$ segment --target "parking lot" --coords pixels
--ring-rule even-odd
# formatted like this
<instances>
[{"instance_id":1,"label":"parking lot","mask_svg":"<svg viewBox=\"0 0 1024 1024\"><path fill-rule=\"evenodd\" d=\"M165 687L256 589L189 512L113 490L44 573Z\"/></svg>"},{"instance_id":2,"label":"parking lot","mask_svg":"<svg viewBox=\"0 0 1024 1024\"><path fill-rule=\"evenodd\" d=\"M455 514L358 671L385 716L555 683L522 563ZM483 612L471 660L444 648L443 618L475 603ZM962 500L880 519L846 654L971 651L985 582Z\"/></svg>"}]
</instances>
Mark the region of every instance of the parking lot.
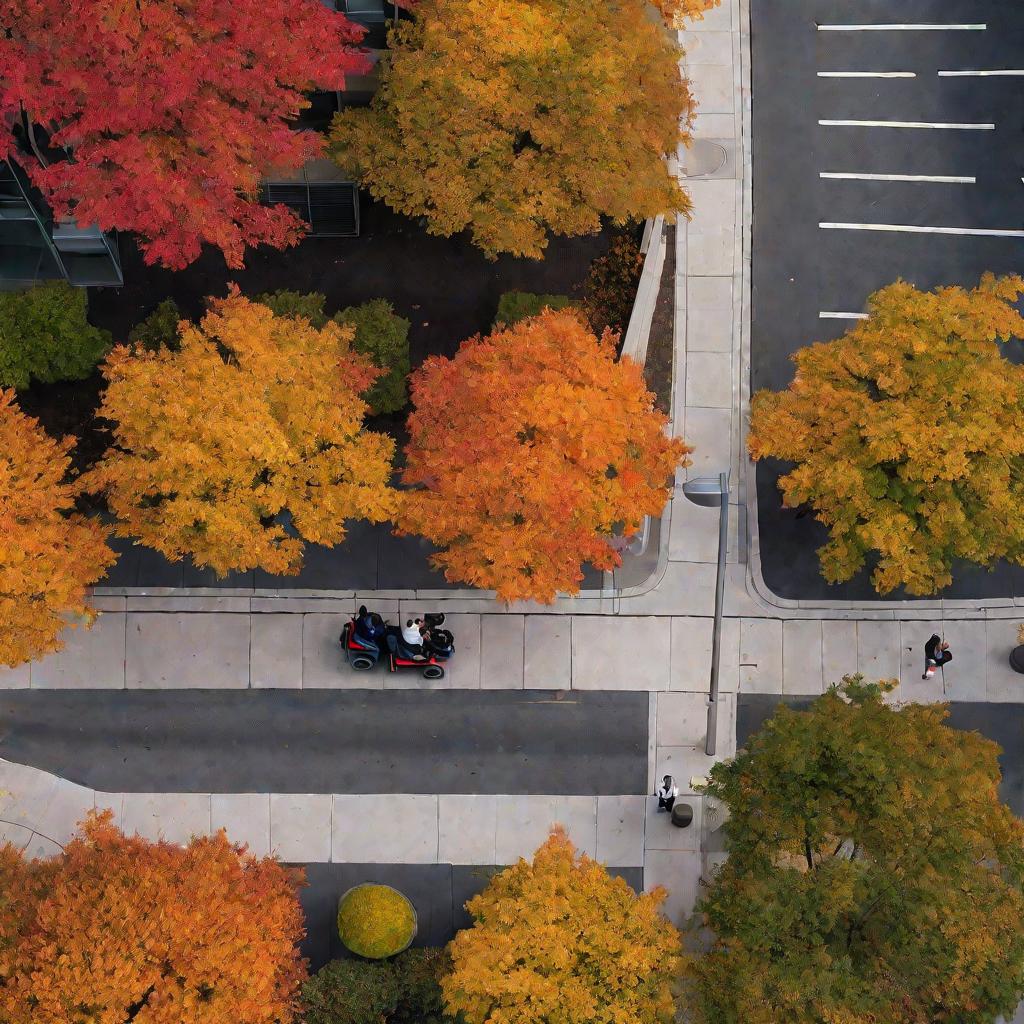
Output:
<instances>
[{"instance_id":1,"label":"parking lot","mask_svg":"<svg viewBox=\"0 0 1024 1024\"><path fill-rule=\"evenodd\" d=\"M1001 273L1024 272L1024 4L995 0L752 0L753 128L753 234L752 387L784 388L793 376L789 354L808 343L837 337L863 316L867 295L900 277L926 289L941 284L974 284L985 270ZM764 463L757 468L762 568L768 585L781 597L861 599L875 597L866 574L840 587L829 587L819 576L815 551L827 534L811 517L781 510L775 481L781 467ZM1024 595L1024 571L1001 565L994 574L975 568L959 571L945 597ZM1006 347L1009 358L1024 358L1020 342Z\"/></svg>"}]
</instances>

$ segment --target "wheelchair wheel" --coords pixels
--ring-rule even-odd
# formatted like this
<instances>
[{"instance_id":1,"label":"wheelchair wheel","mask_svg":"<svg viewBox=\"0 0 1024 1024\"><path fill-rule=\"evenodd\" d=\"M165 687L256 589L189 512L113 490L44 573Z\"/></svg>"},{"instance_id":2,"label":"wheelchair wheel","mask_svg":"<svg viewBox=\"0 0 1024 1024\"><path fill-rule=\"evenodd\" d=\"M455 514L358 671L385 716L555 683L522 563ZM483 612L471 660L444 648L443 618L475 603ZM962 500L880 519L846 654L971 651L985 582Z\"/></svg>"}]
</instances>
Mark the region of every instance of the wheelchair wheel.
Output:
<instances>
[{"instance_id":1,"label":"wheelchair wheel","mask_svg":"<svg viewBox=\"0 0 1024 1024\"><path fill-rule=\"evenodd\" d=\"M443 678L445 675L445 671L443 667L439 665L427 665L422 671L422 677L428 679L434 680Z\"/></svg>"},{"instance_id":2,"label":"wheelchair wheel","mask_svg":"<svg viewBox=\"0 0 1024 1024\"><path fill-rule=\"evenodd\" d=\"M352 657L350 663L351 667L356 671L366 671L372 669L375 663L373 659L366 655L359 654Z\"/></svg>"}]
</instances>

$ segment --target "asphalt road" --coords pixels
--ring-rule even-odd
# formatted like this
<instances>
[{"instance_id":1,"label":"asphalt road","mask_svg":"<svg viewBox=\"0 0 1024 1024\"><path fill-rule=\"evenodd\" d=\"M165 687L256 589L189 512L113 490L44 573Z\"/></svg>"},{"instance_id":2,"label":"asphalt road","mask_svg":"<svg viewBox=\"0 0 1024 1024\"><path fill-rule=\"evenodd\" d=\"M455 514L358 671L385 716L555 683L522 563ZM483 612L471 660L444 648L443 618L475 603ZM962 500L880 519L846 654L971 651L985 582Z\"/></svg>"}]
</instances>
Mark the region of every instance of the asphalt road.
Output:
<instances>
[{"instance_id":1,"label":"asphalt road","mask_svg":"<svg viewBox=\"0 0 1024 1024\"><path fill-rule=\"evenodd\" d=\"M822 313L861 313L870 293L901 277L924 289L943 284L974 285L983 272L1018 273L1024 266L1024 238L824 228L820 224L885 225L1021 231L1024 225L1024 76L940 76L939 71L1024 70L1024 5L1006 0L903 0L896 6L889 0L751 0L753 93L753 217L752 387L782 389L792 379L791 353L808 343L840 336L855 320L820 317ZM812 516L782 510L775 482L782 466L763 462L757 469L762 568L767 584L785 598L873 599L868 570L847 584L831 587L820 578L815 551L828 537ZM1024 569L1002 565L992 573L959 565L945 597L1024 596ZM984 29L823 31L818 27L865 24L985 25ZM890 121L995 127L923 128L824 124L820 121ZM971 181L876 180L844 177L851 174L975 179ZM1005 351L1015 361L1024 360L1024 347L1013 341ZM844 77L850 74L900 73L901 77Z\"/></svg>"},{"instance_id":2,"label":"asphalt road","mask_svg":"<svg viewBox=\"0 0 1024 1024\"><path fill-rule=\"evenodd\" d=\"M231 691L22 691L0 694L0 758L40 768L102 791L157 792L456 793L582 795L646 793L649 701L647 693L562 693L550 691L324 691L249 690Z\"/></svg>"},{"instance_id":3,"label":"asphalt road","mask_svg":"<svg viewBox=\"0 0 1024 1024\"><path fill-rule=\"evenodd\" d=\"M1018 816L1024 817L1024 704L965 702L952 702L950 706L949 725L959 729L977 731L998 743L1002 750L999 760L1003 776L1000 792L1002 798ZM794 707L806 707L811 701L807 698L792 698L779 695L741 694L738 699L737 716L737 746L742 747L753 733L757 731L778 705L784 703Z\"/></svg>"}]
</instances>

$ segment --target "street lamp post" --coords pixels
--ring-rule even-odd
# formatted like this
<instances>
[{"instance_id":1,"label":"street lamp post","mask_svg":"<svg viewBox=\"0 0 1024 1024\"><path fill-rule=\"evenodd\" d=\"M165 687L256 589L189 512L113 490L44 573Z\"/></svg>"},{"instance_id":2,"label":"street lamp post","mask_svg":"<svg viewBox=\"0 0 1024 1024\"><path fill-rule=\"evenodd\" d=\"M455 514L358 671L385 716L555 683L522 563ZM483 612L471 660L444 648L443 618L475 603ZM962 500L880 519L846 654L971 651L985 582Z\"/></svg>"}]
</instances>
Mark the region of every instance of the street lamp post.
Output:
<instances>
[{"instance_id":1,"label":"street lamp post","mask_svg":"<svg viewBox=\"0 0 1024 1024\"><path fill-rule=\"evenodd\" d=\"M716 747L719 695L719 668L721 631L723 608L725 568L728 538L729 471L719 473L718 477L701 477L686 481L681 489L686 498L698 506L720 508L719 535L710 686L707 725L706 752L710 757L716 753Z\"/></svg>"}]
</instances>

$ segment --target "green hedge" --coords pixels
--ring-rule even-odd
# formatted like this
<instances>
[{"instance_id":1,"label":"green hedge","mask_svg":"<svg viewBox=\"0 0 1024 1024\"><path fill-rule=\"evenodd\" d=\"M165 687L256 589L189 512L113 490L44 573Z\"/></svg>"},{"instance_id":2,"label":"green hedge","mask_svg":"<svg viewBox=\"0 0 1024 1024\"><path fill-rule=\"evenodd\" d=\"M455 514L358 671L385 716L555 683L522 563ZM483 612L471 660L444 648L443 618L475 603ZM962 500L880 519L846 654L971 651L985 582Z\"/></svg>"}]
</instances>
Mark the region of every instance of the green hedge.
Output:
<instances>
[{"instance_id":1,"label":"green hedge","mask_svg":"<svg viewBox=\"0 0 1024 1024\"><path fill-rule=\"evenodd\" d=\"M305 983L302 990L304 1024L446 1024L439 979L451 966L444 949L409 949L389 961L339 960L329 963Z\"/></svg>"},{"instance_id":2,"label":"green hedge","mask_svg":"<svg viewBox=\"0 0 1024 1024\"><path fill-rule=\"evenodd\" d=\"M177 349L178 345L178 336L177 327L180 320L184 319L179 308L173 299L167 298L160 302L151 313L131 330L128 336L129 342L140 345L147 350L156 351L164 347Z\"/></svg>"},{"instance_id":3,"label":"green hedge","mask_svg":"<svg viewBox=\"0 0 1024 1024\"><path fill-rule=\"evenodd\" d=\"M560 311L573 303L568 296L562 295L533 293L518 291L511 291L503 294L500 298L497 312L494 323L495 328L512 326L521 320L537 315L545 308Z\"/></svg>"},{"instance_id":4,"label":"green hedge","mask_svg":"<svg viewBox=\"0 0 1024 1024\"><path fill-rule=\"evenodd\" d=\"M374 363L386 372L374 384L364 397L374 413L395 412L407 404L407 378L411 369L410 364L408 334L411 322L394 313L391 303L383 299L376 299L358 306L345 308L334 316L335 322L355 327L354 349L369 356Z\"/></svg>"},{"instance_id":5,"label":"green hedge","mask_svg":"<svg viewBox=\"0 0 1024 1024\"><path fill-rule=\"evenodd\" d=\"M325 295L319 292L303 293L284 289L257 295L254 301L267 306L278 316L306 317L314 327L320 329L326 324L327 318L324 313Z\"/></svg>"},{"instance_id":6,"label":"green hedge","mask_svg":"<svg viewBox=\"0 0 1024 1024\"><path fill-rule=\"evenodd\" d=\"M23 291L0 292L0 387L26 388L32 380L48 383L57 381L82 379L88 376L110 348L112 340L109 332L95 327L87 322L87 293L62 281L43 283Z\"/></svg>"}]
</instances>

